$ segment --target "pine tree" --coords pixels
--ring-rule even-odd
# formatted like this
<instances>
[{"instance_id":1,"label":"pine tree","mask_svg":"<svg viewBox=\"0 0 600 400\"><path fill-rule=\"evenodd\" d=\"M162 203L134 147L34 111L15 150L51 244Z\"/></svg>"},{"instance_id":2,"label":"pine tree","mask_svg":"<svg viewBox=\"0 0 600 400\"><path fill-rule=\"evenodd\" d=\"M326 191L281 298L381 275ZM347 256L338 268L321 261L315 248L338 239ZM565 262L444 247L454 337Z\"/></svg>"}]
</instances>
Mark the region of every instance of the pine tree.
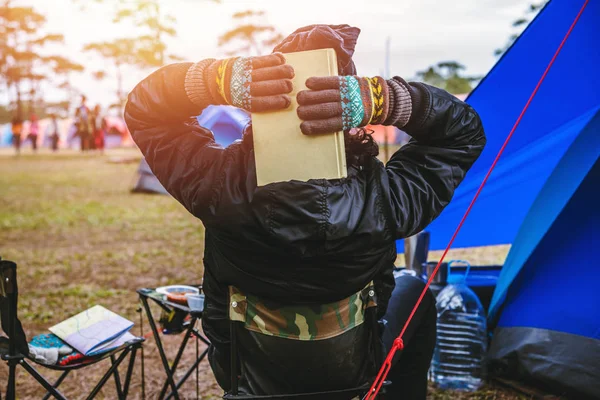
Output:
<instances>
[{"instance_id":1,"label":"pine tree","mask_svg":"<svg viewBox=\"0 0 600 400\"><path fill-rule=\"evenodd\" d=\"M283 36L272 26L268 24L264 18L266 12L260 11L247 10L242 12L235 13L232 17L237 26L219 37L218 44L221 47L230 47L226 52L229 55L262 55L271 51L273 47L283 39ZM237 44L237 47L231 48L231 44Z\"/></svg>"},{"instance_id":2,"label":"pine tree","mask_svg":"<svg viewBox=\"0 0 600 400\"><path fill-rule=\"evenodd\" d=\"M25 99L28 95L28 112L34 112L41 90L41 83L46 82L52 83L55 74L64 75L74 71L82 71L83 67L63 57L43 54L47 44L54 43L62 43L64 39L61 34L41 34L47 19L32 7L13 6L11 0L5 0L0 7L0 78L10 97L15 96L13 101L16 111L16 117L21 119L24 114L23 109Z\"/></svg>"}]
</instances>

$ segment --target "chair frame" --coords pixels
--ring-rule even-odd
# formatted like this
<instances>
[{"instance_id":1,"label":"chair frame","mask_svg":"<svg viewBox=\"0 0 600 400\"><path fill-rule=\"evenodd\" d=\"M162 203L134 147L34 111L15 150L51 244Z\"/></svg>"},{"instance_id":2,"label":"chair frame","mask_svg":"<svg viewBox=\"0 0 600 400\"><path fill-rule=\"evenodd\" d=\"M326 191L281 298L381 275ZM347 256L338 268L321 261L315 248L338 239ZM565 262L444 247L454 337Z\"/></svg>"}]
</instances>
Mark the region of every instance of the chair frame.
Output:
<instances>
[{"instance_id":1,"label":"chair frame","mask_svg":"<svg viewBox=\"0 0 600 400\"><path fill-rule=\"evenodd\" d=\"M71 371L87 367L109 358L112 365L92 390L87 399L93 399L104 386L110 377L114 376L118 399L122 400L127 399L137 351L141 348L144 338L137 338L113 350L93 359L71 365L62 366L56 365L47 365L39 363L27 355L21 353L17 348L16 338L17 314L17 267L16 263L0 260L0 296L4 297L8 304L9 311L7 332L8 338L8 353L2 355L1 359L7 362L9 369L9 374L5 399L10 400L16 399L16 366L21 366L47 391L43 399L46 400L52 396L57 399L62 400L68 399L57 389ZM35 368L34 364L51 370L62 371L62 373L54 383L50 382ZM130 356L124 381L122 382L117 368L123 363L128 354Z\"/></svg>"},{"instance_id":2,"label":"chair frame","mask_svg":"<svg viewBox=\"0 0 600 400\"><path fill-rule=\"evenodd\" d=\"M202 334L196 326L197 321L202 318L202 312L194 311L185 306L164 300L159 300L150 296L143 289L137 290L144 311L148 319L166 377L166 379L162 386L158 399L164 399L168 400L174 397L176 400L180 399L179 390L195 370L196 374L196 390L198 396L198 370L200 362L208 355L208 347L203 351L201 355L198 355L198 340L209 346L210 342ZM184 332L184 336L172 364L169 364L165 350L157 328L155 319L149 305L149 298L163 310L169 312L175 309L188 313L191 319L183 324L185 328ZM175 374L182 356L190 338L196 338L196 359L192 366L186 371L181 379L175 382ZM202 287L199 285L193 285L197 287ZM169 394L166 390L170 390Z\"/></svg>"}]
</instances>

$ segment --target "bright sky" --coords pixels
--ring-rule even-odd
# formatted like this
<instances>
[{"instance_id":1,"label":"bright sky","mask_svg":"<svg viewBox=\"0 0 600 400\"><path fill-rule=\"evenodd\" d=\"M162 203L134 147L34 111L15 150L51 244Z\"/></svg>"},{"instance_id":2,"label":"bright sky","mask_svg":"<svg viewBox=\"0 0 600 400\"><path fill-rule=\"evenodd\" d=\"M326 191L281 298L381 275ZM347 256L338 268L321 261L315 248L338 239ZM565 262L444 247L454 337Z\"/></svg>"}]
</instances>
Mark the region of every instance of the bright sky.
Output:
<instances>
[{"instance_id":1,"label":"bright sky","mask_svg":"<svg viewBox=\"0 0 600 400\"><path fill-rule=\"evenodd\" d=\"M384 71L385 38L389 36L391 40L390 70L392 74L410 78L418 71L440 61L455 60L467 66L469 74L484 75L495 63L494 49L504 46L511 31L511 23L523 15L530 1L526 0L305 0L298 1L278 0L222 0L220 4L207 0L163 0L164 8L177 19L178 36L169 40L169 50L191 61L225 55L217 46L217 37L231 28L231 13L249 9L266 11L266 19L285 35L302 26L318 23L340 24L345 23L362 28L354 58L359 74L369 76L380 74ZM73 77L72 82L86 94L92 104L99 102L104 105L114 101L116 86L113 65L91 54L80 52L86 43L137 34L141 31L135 25L112 24L112 15L110 7L92 4L92 0L78 0L89 5L85 11L72 0L15 0L14 4L31 5L48 16L47 28L49 32L62 32L67 43L59 50L86 66L88 72ZM125 72L124 87L127 92L150 71L141 72L129 69ZM94 81L89 72L103 70L114 78L102 82ZM46 90L48 100L60 100L64 95Z\"/></svg>"}]
</instances>

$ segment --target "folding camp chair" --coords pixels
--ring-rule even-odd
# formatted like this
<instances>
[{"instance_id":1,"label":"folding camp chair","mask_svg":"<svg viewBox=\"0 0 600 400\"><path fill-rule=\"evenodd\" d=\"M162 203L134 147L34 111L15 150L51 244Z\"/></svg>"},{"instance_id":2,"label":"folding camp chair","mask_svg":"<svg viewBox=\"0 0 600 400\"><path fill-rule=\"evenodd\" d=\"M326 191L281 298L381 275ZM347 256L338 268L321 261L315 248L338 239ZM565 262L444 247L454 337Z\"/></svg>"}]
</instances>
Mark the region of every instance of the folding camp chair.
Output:
<instances>
[{"instance_id":1,"label":"folding camp chair","mask_svg":"<svg viewBox=\"0 0 600 400\"><path fill-rule=\"evenodd\" d=\"M240 368L240 356L237 337L238 330L246 329L256 333L272 335L274 331L267 333L269 326L276 326L277 322L273 315L273 311L286 313L290 312L302 316L308 321L307 315L302 315L302 310L309 307L299 307L276 304L269 300L268 307L264 307L265 302L252 295L246 295L236 288L229 287L229 311L231 347L231 388L222 398L226 400L259 400L263 399L280 400L350 400L362 398L370 389L372 381L357 387L323 392L317 392L270 395L252 395L239 392L239 382L243 375L243 368ZM376 299L372 283L363 290L347 300L354 305L362 305L365 324L372 324L372 328L379 332L379 326L375 314ZM372 335L376 343L373 343L378 363L383 363L383 351L379 351L381 346L378 340L378 335ZM385 381L378 397L381 400L385 399L385 389L391 382ZM339 311L335 303L321 306L326 309ZM301 338L286 334L284 337L290 340L304 340L307 338ZM253 329L253 320L261 321L261 326Z\"/></svg>"},{"instance_id":2,"label":"folding camp chair","mask_svg":"<svg viewBox=\"0 0 600 400\"><path fill-rule=\"evenodd\" d=\"M9 377L6 392L6 400L14 400L16 396L16 368L19 364L47 390L44 400L52 396L57 399L66 400L65 396L57 389L71 371L83 368L97 363L108 358L111 365L86 399L92 399L98 394L110 377L114 376L118 398L123 399L127 398L137 350L141 348L143 338L137 338L112 351L104 353L96 358L88 358L81 362L64 366L42 364L36 361L30 356L26 337L17 315L18 290L17 283L17 265L13 262L0 260L0 313L2 329L9 339L3 338L4 342L8 342L8 350L1 352L1 358L9 365ZM50 382L37 371L34 364L53 370L61 371L62 373L54 383ZM129 360L125 380L121 383L118 367L129 354Z\"/></svg>"}]
</instances>

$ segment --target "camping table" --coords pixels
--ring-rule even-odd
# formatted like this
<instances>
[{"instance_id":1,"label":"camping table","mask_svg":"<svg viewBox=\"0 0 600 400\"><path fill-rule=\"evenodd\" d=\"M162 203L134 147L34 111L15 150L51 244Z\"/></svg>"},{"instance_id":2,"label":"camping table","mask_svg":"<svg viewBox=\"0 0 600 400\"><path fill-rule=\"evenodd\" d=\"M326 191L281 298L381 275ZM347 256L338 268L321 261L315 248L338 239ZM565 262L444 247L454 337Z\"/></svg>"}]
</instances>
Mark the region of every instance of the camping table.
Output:
<instances>
[{"instance_id":1,"label":"camping table","mask_svg":"<svg viewBox=\"0 0 600 400\"><path fill-rule=\"evenodd\" d=\"M196 327L196 323L202 316L202 311L193 311L186 306L169 301L164 298L153 289L142 288L137 290L141 302L148 319L159 353L166 375L166 379L161 390L158 399L162 400L166 394L167 389L170 385L171 391L166 398L167 400L173 397L178 400L180 399L178 391L179 389L191 375L194 370L196 371L196 390L198 398L198 368L199 364L207 355L209 349L205 349L198 357L197 344L198 339L209 346L209 341L204 337ZM163 310L169 313L175 310L183 311L190 316L190 320L184 323L184 337L171 367L169 365L159 333L151 310L149 306L149 300L153 301ZM175 384L174 375L180 360L191 336L196 336L196 359L194 363L179 381Z\"/></svg>"}]
</instances>

